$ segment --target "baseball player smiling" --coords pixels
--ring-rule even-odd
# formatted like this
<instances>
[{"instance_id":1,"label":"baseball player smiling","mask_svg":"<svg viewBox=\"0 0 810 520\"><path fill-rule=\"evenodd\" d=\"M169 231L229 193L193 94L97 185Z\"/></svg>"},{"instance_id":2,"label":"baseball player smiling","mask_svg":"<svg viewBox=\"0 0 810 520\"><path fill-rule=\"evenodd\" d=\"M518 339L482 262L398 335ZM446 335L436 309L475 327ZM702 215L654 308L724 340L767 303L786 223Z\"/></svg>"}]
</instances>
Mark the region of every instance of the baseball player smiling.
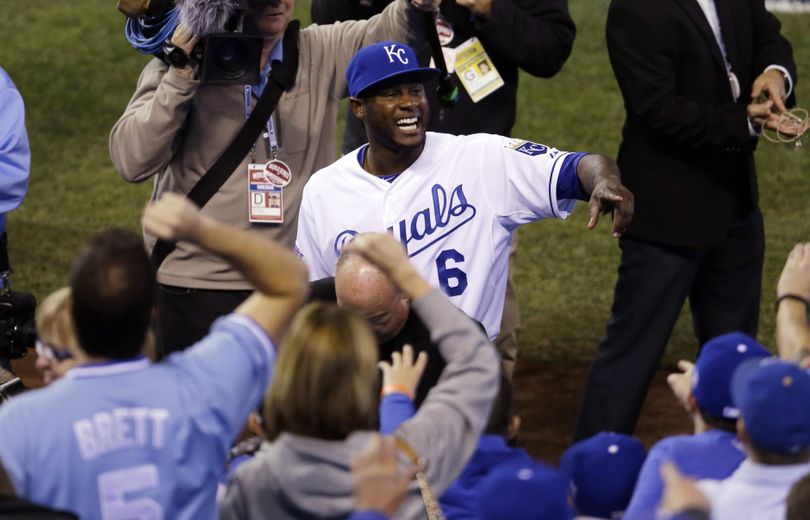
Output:
<instances>
[{"instance_id":1,"label":"baseball player smiling","mask_svg":"<svg viewBox=\"0 0 810 520\"><path fill-rule=\"evenodd\" d=\"M420 68L413 51L401 43L386 41L359 50L346 70L353 111L364 124L370 142L315 174L304 189L295 248L308 266L311 280L334 275L334 266L343 245L359 233L386 230L403 243L414 266L461 309L484 325L491 339L497 335L502 314L511 234L519 225L550 217L567 218L577 199L590 201L589 229L596 227L600 211L614 209L613 236L620 236L632 217L633 195L622 185L614 161L602 155L566 152L532 142L487 134L464 136L425 132L429 116L424 83L438 75L438 69Z\"/></svg>"}]
</instances>

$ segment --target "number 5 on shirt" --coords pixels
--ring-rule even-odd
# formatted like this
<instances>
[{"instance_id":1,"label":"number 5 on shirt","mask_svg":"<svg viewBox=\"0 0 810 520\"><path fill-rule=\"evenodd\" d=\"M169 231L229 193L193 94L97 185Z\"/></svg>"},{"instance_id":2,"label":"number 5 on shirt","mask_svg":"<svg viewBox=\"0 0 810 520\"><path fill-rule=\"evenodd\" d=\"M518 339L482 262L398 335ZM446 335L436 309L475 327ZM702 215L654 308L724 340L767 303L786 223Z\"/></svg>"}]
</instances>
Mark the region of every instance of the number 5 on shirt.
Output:
<instances>
[{"instance_id":1,"label":"number 5 on shirt","mask_svg":"<svg viewBox=\"0 0 810 520\"><path fill-rule=\"evenodd\" d=\"M149 464L129 468L101 473L97 478L102 519L107 520L126 518L142 520L164 520L163 510L160 504L151 498L145 497L138 498L127 501L125 494L130 493L136 493L158 488L159 480L157 465Z\"/></svg>"}]
</instances>

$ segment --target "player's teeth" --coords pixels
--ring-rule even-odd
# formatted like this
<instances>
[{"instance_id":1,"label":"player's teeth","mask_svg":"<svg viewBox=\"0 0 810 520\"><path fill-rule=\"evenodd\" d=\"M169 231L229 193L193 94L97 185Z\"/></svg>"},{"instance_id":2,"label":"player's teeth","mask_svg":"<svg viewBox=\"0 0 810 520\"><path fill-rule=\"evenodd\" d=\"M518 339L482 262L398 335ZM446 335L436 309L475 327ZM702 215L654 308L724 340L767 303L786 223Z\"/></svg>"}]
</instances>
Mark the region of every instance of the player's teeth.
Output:
<instances>
[{"instance_id":1,"label":"player's teeth","mask_svg":"<svg viewBox=\"0 0 810 520\"><path fill-rule=\"evenodd\" d=\"M397 121L397 125L400 126L414 126L417 122L417 118L404 118Z\"/></svg>"}]
</instances>

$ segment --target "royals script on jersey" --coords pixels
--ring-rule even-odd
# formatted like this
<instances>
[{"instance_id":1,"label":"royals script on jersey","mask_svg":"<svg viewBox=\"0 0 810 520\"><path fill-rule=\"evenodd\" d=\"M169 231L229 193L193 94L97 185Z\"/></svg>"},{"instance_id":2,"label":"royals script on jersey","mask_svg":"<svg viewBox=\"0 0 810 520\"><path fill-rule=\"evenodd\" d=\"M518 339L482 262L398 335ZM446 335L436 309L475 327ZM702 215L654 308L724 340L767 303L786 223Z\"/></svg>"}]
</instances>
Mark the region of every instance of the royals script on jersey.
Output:
<instances>
[{"instance_id":1,"label":"royals script on jersey","mask_svg":"<svg viewBox=\"0 0 810 520\"><path fill-rule=\"evenodd\" d=\"M428 132L424 150L416 161L390 183L363 170L358 160L359 149L316 173L305 187L299 217L296 250L308 267L311 281L334 275L335 263L344 244L359 233L388 231L404 244L413 265L430 282L441 289L463 311L483 324L491 339L498 335L504 300L511 235L518 225L549 217L566 218L575 204L574 200L557 201L556 196L557 179L564 168L575 168L577 153L563 152L537 143L488 134L460 136Z\"/></svg>"}]
</instances>

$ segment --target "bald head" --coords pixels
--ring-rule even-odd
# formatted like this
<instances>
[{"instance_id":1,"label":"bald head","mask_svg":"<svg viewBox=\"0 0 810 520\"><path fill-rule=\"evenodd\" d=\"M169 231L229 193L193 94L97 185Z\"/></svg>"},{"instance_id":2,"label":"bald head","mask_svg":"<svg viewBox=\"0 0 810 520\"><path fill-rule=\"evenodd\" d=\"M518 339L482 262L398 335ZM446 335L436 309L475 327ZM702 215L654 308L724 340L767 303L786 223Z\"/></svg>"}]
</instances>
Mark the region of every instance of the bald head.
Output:
<instances>
[{"instance_id":1,"label":"bald head","mask_svg":"<svg viewBox=\"0 0 810 520\"><path fill-rule=\"evenodd\" d=\"M381 343L390 340L402 329L409 315L409 301L397 289L385 274L358 254L347 252L340 256L336 265L335 286L338 304L356 311L366 317Z\"/></svg>"}]
</instances>

